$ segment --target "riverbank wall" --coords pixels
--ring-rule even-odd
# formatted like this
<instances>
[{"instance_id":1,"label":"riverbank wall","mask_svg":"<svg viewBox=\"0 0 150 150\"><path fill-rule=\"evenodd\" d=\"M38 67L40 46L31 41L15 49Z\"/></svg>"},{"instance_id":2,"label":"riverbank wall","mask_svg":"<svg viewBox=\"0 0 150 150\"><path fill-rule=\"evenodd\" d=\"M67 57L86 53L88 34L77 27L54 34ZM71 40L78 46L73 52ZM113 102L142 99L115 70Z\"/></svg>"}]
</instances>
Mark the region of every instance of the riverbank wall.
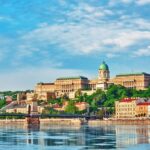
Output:
<instances>
[{"instance_id":1,"label":"riverbank wall","mask_svg":"<svg viewBox=\"0 0 150 150\"><path fill-rule=\"evenodd\" d=\"M126 120L89 120L88 123L89 126L94 126L109 125L150 125L150 119L138 119L136 120L132 119L134 120L128 119L130 120L124 119Z\"/></svg>"},{"instance_id":2,"label":"riverbank wall","mask_svg":"<svg viewBox=\"0 0 150 150\"><path fill-rule=\"evenodd\" d=\"M44 124L57 125L65 125L70 126L68 125L75 126L79 126L84 124L85 123L84 119L69 119L65 118L61 119L62 118L55 118L57 119L53 118L49 118L51 119L40 119L41 126L42 124L46 125Z\"/></svg>"},{"instance_id":3,"label":"riverbank wall","mask_svg":"<svg viewBox=\"0 0 150 150\"><path fill-rule=\"evenodd\" d=\"M18 124L24 124L25 120L26 119L0 119L0 125L5 125Z\"/></svg>"},{"instance_id":4,"label":"riverbank wall","mask_svg":"<svg viewBox=\"0 0 150 150\"><path fill-rule=\"evenodd\" d=\"M83 119L72 119L62 118L64 119L60 118L51 118L47 119L40 119L40 125L59 125L74 126L80 126L84 124L85 124L85 120ZM16 124L25 124L26 122L26 120L24 119L1 119L0 121L0 125L9 125L13 124L11 125Z\"/></svg>"},{"instance_id":5,"label":"riverbank wall","mask_svg":"<svg viewBox=\"0 0 150 150\"><path fill-rule=\"evenodd\" d=\"M66 118L48 118L46 119L40 119L40 125L52 125L69 126L80 126L86 124L88 124L90 126L94 126L111 125L150 125L150 119L135 119L137 120L133 119L134 120L130 119L114 120L90 120L87 122L86 120L82 119L77 119L71 118L73 119L69 118L70 119ZM19 125L24 124L26 123L25 119L1 119L0 121L0 125L12 125L16 124Z\"/></svg>"}]
</instances>

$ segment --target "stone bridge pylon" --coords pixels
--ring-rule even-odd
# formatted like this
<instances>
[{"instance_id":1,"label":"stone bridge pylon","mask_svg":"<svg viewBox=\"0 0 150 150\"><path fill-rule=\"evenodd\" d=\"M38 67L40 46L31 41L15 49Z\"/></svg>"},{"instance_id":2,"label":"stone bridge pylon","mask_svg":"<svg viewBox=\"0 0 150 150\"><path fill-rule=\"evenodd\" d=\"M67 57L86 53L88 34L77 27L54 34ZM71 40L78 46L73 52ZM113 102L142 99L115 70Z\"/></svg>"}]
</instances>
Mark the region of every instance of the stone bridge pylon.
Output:
<instances>
[{"instance_id":1,"label":"stone bridge pylon","mask_svg":"<svg viewBox=\"0 0 150 150\"><path fill-rule=\"evenodd\" d=\"M28 125L26 126L30 128L31 127L38 127L40 125L40 121L38 113L37 97L37 95L34 95L31 99L26 101L27 105L27 109L28 115L25 119L25 124Z\"/></svg>"}]
</instances>

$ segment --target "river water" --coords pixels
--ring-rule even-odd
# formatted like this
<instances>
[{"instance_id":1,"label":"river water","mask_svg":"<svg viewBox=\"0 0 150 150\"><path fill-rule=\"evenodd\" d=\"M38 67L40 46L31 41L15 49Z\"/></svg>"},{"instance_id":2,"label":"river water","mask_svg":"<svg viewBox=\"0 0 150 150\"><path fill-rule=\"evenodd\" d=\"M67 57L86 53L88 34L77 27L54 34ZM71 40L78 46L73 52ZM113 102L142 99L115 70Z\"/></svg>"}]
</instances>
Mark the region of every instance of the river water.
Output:
<instances>
[{"instance_id":1,"label":"river water","mask_svg":"<svg viewBox=\"0 0 150 150\"><path fill-rule=\"evenodd\" d=\"M91 127L87 126L76 127L60 126L56 126L42 125L39 130L35 128L28 130L22 126L10 125L0 127L0 150L56 150L108 150L113 149L122 150L150 150L150 126L132 126L128 125L124 126L123 125L109 126Z\"/></svg>"}]
</instances>

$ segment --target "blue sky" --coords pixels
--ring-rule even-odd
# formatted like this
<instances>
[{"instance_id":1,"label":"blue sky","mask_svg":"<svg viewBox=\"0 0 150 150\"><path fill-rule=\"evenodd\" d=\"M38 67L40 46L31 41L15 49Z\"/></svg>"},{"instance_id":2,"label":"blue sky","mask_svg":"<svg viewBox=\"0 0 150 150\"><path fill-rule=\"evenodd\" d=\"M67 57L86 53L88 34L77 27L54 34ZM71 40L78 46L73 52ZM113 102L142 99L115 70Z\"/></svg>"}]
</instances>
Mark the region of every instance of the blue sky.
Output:
<instances>
[{"instance_id":1,"label":"blue sky","mask_svg":"<svg viewBox=\"0 0 150 150\"><path fill-rule=\"evenodd\" d=\"M112 77L119 73L140 72L145 72L150 73L150 12L150 0L9 0L0 0L0 83L0 90L6 90L33 89L37 82L53 82L57 77L64 76L71 76L82 75L91 78L96 78L98 73L98 68L101 62L105 60L109 66Z\"/></svg>"}]
</instances>

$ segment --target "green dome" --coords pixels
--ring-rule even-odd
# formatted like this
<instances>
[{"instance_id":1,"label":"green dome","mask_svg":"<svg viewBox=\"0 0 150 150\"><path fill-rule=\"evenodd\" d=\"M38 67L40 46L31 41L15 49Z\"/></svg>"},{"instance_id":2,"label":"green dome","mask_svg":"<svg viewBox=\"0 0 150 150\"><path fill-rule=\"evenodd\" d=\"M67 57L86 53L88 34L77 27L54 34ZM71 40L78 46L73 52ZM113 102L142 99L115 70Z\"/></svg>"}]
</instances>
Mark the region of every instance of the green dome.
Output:
<instances>
[{"instance_id":1,"label":"green dome","mask_svg":"<svg viewBox=\"0 0 150 150\"><path fill-rule=\"evenodd\" d=\"M108 65L104 62L100 65L99 70L109 70L109 69Z\"/></svg>"}]
</instances>

